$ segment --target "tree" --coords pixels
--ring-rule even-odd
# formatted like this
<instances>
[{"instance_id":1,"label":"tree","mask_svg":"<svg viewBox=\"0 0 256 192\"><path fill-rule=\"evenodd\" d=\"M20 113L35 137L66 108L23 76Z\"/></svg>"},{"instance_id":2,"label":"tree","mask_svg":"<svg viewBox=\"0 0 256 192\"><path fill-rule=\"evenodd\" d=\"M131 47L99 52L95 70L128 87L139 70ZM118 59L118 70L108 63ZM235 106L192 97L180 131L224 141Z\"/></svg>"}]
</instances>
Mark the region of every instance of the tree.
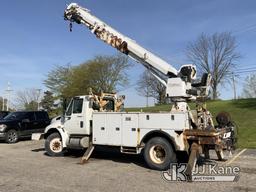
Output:
<instances>
[{"instance_id":1,"label":"tree","mask_svg":"<svg viewBox=\"0 0 256 192\"><path fill-rule=\"evenodd\" d=\"M38 108L38 104L40 96L40 92L36 89L34 88L30 88L32 89L26 89L22 91L18 91L16 94L16 102L19 108L27 110L37 110Z\"/></svg>"},{"instance_id":2,"label":"tree","mask_svg":"<svg viewBox=\"0 0 256 192\"><path fill-rule=\"evenodd\" d=\"M88 94L90 88L92 88L95 93L99 93L102 91L107 92L111 92L118 91L118 89L127 86L129 82L127 76L126 71L131 65L128 61L128 56L116 55L114 56L97 56L91 60L74 67L66 68L57 68L52 71L47 75L47 79L45 81L45 85L54 93L58 95L63 97L68 98L72 97L76 95L81 95Z\"/></svg>"},{"instance_id":3,"label":"tree","mask_svg":"<svg viewBox=\"0 0 256 192\"><path fill-rule=\"evenodd\" d=\"M44 95L41 101L41 105L44 110L48 112L49 115L51 115L54 109L54 100L55 100L52 92L48 91L46 91L45 90Z\"/></svg>"},{"instance_id":4,"label":"tree","mask_svg":"<svg viewBox=\"0 0 256 192\"><path fill-rule=\"evenodd\" d=\"M256 74L251 75L247 76L245 82L246 82L244 86L243 87L242 96L246 98L256 98Z\"/></svg>"},{"instance_id":5,"label":"tree","mask_svg":"<svg viewBox=\"0 0 256 192\"><path fill-rule=\"evenodd\" d=\"M47 78L44 81L45 86L53 93L60 96L61 95L63 94L63 91L67 85L69 81L69 79L72 74L72 67L68 64L65 66L56 66L47 74Z\"/></svg>"},{"instance_id":6,"label":"tree","mask_svg":"<svg viewBox=\"0 0 256 192\"><path fill-rule=\"evenodd\" d=\"M93 59L86 62L74 68L73 74L70 80L70 85L74 85L76 86L66 87L70 90L74 90L72 91L77 94L79 93L88 94L88 88L92 88L94 92L99 93L102 91L105 92L112 92L116 91L120 88L128 85L128 79L127 75L125 71L130 67L130 63L128 63L128 57L120 55L114 56L97 56Z\"/></svg>"},{"instance_id":7,"label":"tree","mask_svg":"<svg viewBox=\"0 0 256 192\"><path fill-rule=\"evenodd\" d=\"M160 82L147 70L145 70L140 77L138 81L136 89L139 95L147 97L148 100L148 97L152 97L156 99L159 104L162 104L166 102L165 97L166 87Z\"/></svg>"},{"instance_id":8,"label":"tree","mask_svg":"<svg viewBox=\"0 0 256 192\"><path fill-rule=\"evenodd\" d=\"M217 99L218 95L218 86L226 80L228 76L233 70L236 65L236 63L240 57L240 54L236 52L237 44L235 38L230 33L224 32L222 33L216 33L210 36L205 34L201 34L196 41L189 43L187 49L187 53L188 59L196 65L200 73L210 73L212 76L212 83L213 99Z\"/></svg>"},{"instance_id":9,"label":"tree","mask_svg":"<svg viewBox=\"0 0 256 192\"><path fill-rule=\"evenodd\" d=\"M33 100L28 103L25 103L24 105L24 109L27 110L32 110L33 111L38 109L38 102Z\"/></svg>"}]
</instances>

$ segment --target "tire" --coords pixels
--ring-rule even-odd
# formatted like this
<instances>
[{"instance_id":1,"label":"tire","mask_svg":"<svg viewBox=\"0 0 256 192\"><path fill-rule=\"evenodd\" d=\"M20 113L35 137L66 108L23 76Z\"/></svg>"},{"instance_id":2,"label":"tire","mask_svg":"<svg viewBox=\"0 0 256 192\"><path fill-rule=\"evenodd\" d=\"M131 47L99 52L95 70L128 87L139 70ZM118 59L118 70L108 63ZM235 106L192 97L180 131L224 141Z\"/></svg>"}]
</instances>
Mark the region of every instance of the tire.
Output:
<instances>
[{"instance_id":1,"label":"tire","mask_svg":"<svg viewBox=\"0 0 256 192\"><path fill-rule=\"evenodd\" d=\"M18 133L16 130L12 129L13 130L9 130L6 134L5 139L6 143L13 144L11 143L16 143L17 142L19 138Z\"/></svg>"},{"instance_id":2,"label":"tire","mask_svg":"<svg viewBox=\"0 0 256 192\"><path fill-rule=\"evenodd\" d=\"M176 163L177 161L176 154L170 142L168 142L165 138L159 137L156 137L152 138L147 142L145 147L144 150L144 158L148 166L152 169L159 170L164 171L162 170L166 170L171 167L170 166L171 163Z\"/></svg>"},{"instance_id":3,"label":"tire","mask_svg":"<svg viewBox=\"0 0 256 192\"><path fill-rule=\"evenodd\" d=\"M49 135L45 141L45 149L48 155L50 156L59 157L57 156L62 156L64 155L63 144L61 138L61 136L57 133L53 133Z\"/></svg>"}]
</instances>

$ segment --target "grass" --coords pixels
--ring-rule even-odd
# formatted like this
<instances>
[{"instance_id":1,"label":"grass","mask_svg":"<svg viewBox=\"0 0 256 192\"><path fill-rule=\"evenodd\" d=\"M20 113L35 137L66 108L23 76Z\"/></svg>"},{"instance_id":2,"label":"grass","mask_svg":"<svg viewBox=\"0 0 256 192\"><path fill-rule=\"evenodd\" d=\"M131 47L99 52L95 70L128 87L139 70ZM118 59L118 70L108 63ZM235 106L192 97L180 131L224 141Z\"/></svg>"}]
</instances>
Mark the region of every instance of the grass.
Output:
<instances>
[{"instance_id":1,"label":"grass","mask_svg":"<svg viewBox=\"0 0 256 192\"><path fill-rule=\"evenodd\" d=\"M238 128L238 146L241 148L256 148L256 99L239 99L241 100L215 101L209 101L207 102L207 106L208 110L212 113L214 119L217 114L222 111L225 111L231 114L232 119L236 124ZM137 108L128 108L125 110L130 111L139 111L143 110L145 112L150 112L169 111L171 107L170 105L158 105L153 107ZM193 108L194 104L191 104L191 108Z\"/></svg>"}]
</instances>

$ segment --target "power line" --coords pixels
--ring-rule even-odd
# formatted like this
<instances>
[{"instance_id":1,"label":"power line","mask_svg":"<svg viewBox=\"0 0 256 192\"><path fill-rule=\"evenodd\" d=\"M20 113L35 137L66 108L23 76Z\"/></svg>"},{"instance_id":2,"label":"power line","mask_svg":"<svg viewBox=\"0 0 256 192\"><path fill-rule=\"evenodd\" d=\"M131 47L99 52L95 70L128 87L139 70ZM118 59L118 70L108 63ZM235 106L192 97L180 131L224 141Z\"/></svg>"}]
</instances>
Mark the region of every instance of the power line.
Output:
<instances>
[{"instance_id":1,"label":"power line","mask_svg":"<svg viewBox=\"0 0 256 192\"><path fill-rule=\"evenodd\" d=\"M242 68L238 69L238 71L243 70L251 70L252 68L252 70L256 69L256 67L249 67L245 68Z\"/></svg>"},{"instance_id":2,"label":"power line","mask_svg":"<svg viewBox=\"0 0 256 192\"><path fill-rule=\"evenodd\" d=\"M227 74L229 75L232 74L230 75L235 74L237 75L238 74L243 74L247 73L256 72L256 68L253 68L249 69L239 69L233 72L228 72Z\"/></svg>"},{"instance_id":3,"label":"power line","mask_svg":"<svg viewBox=\"0 0 256 192\"><path fill-rule=\"evenodd\" d=\"M239 29L232 32L235 34L237 33L238 34L250 31L256 29L256 24L255 24L248 26L244 28Z\"/></svg>"},{"instance_id":4,"label":"power line","mask_svg":"<svg viewBox=\"0 0 256 192\"><path fill-rule=\"evenodd\" d=\"M233 72L237 74L240 73L245 73L256 72L256 69L252 69L254 70L249 70L239 71Z\"/></svg>"}]
</instances>

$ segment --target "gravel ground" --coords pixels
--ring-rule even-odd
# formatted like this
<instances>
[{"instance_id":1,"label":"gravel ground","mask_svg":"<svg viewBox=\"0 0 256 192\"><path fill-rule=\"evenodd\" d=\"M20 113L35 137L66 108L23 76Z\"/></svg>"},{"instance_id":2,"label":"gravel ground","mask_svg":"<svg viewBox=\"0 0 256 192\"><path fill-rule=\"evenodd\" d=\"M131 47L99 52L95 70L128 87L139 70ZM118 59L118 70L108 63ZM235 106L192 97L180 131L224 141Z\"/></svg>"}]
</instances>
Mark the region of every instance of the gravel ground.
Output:
<instances>
[{"instance_id":1,"label":"gravel ground","mask_svg":"<svg viewBox=\"0 0 256 192\"><path fill-rule=\"evenodd\" d=\"M74 153L63 157L53 158L46 155L44 149L44 141L22 141L15 144L10 144L0 143L0 192L19 192L52 191L56 192L61 191L70 191L74 192L83 191L134 191L132 192L141 191L153 192L164 191L204 191L202 192L211 191L225 192L230 191L256 191L256 150L247 150L234 160L230 165L237 165L241 169L239 181L235 182L166 182L161 177L161 172L148 169L145 165L142 157L137 155L131 155L121 154L115 151L100 147L95 150L93 155L88 163L81 165L79 163L82 153ZM228 162L219 162L220 165ZM239 150L234 153L239 153Z\"/></svg>"}]
</instances>

